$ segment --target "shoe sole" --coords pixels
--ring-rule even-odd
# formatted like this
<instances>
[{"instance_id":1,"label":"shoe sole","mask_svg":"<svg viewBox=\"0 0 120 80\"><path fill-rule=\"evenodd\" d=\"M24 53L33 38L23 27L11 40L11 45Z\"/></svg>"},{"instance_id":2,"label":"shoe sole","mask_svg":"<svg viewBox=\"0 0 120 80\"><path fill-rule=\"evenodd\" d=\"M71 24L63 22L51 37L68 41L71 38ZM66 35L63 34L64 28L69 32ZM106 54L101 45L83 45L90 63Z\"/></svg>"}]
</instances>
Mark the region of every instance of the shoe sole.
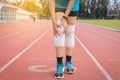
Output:
<instances>
[{"instance_id":1,"label":"shoe sole","mask_svg":"<svg viewBox=\"0 0 120 80\"><path fill-rule=\"evenodd\" d=\"M62 77L55 77L56 79L60 79L64 78L64 74Z\"/></svg>"},{"instance_id":2,"label":"shoe sole","mask_svg":"<svg viewBox=\"0 0 120 80\"><path fill-rule=\"evenodd\" d=\"M65 72L69 74L71 74L75 73L75 69L73 72L71 71L68 72L65 67Z\"/></svg>"},{"instance_id":3,"label":"shoe sole","mask_svg":"<svg viewBox=\"0 0 120 80\"><path fill-rule=\"evenodd\" d=\"M58 76L58 77L55 76L56 79L60 79L64 78L64 74L65 68L63 67L62 73L63 71L63 76L62 77Z\"/></svg>"},{"instance_id":4,"label":"shoe sole","mask_svg":"<svg viewBox=\"0 0 120 80\"><path fill-rule=\"evenodd\" d=\"M74 70L73 72L71 71L67 72L66 70L67 75L68 74L74 74L75 72Z\"/></svg>"}]
</instances>

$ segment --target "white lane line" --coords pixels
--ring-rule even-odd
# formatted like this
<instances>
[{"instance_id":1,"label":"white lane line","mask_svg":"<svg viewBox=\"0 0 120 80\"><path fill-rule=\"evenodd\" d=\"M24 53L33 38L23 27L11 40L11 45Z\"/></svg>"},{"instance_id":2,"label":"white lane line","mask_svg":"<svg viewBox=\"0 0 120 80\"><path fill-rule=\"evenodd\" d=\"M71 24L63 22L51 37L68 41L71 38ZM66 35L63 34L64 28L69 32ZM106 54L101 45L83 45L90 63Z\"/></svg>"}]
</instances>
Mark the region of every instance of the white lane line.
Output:
<instances>
[{"instance_id":1,"label":"white lane line","mask_svg":"<svg viewBox=\"0 0 120 80\"><path fill-rule=\"evenodd\" d=\"M120 62L120 59L107 59L107 61L114 62Z\"/></svg>"},{"instance_id":2,"label":"white lane line","mask_svg":"<svg viewBox=\"0 0 120 80\"><path fill-rule=\"evenodd\" d=\"M41 73L46 72L51 72L56 71L55 65L54 67L52 67L45 65L34 65L29 67L28 66L28 71L33 72L43 72ZM77 70L77 67L74 67L75 71Z\"/></svg>"},{"instance_id":3,"label":"white lane line","mask_svg":"<svg viewBox=\"0 0 120 80\"><path fill-rule=\"evenodd\" d=\"M83 48L86 52L96 65L106 78L108 80L114 80L112 78L105 70L102 66L92 54L85 46L76 35L75 37L78 42Z\"/></svg>"},{"instance_id":4,"label":"white lane line","mask_svg":"<svg viewBox=\"0 0 120 80\"><path fill-rule=\"evenodd\" d=\"M6 38L17 34L20 33L34 29L32 28L28 28L30 29L26 29L21 31L8 34L4 36L1 36L0 39Z\"/></svg>"},{"instance_id":5,"label":"white lane line","mask_svg":"<svg viewBox=\"0 0 120 80\"><path fill-rule=\"evenodd\" d=\"M104 37L106 37L113 40L120 42L120 39L115 38L111 36L106 35L98 32L94 30L91 30L87 28L84 28L90 31L94 32ZM86 23L85 25L87 25ZM94 26L93 24L92 26Z\"/></svg>"},{"instance_id":6,"label":"white lane line","mask_svg":"<svg viewBox=\"0 0 120 80\"><path fill-rule=\"evenodd\" d=\"M46 34L49 33L47 32L51 30L51 28L48 29L48 30L41 35L34 41L29 45L22 51L19 53L17 54L19 55L17 55L7 63L2 67L0 69L0 74L2 72L9 66L14 62L23 54L30 48L38 41Z\"/></svg>"},{"instance_id":7,"label":"white lane line","mask_svg":"<svg viewBox=\"0 0 120 80\"><path fill-rule=\"evenodd\" d=\"M44 59L34 58L30 58L27 60L34 61L56 61L56 59ZM82 59L80 59L73 59L71 60L78 61Z\"/></svg>"},{"instance_id":8,"label":"white lane line","mask_svg":"<svg viewBox=\"0 0 120 80\"><path fill-rule=\"evenodd\" d=\"M101 33L97 32L93 30L92 30L85 28L88 30L96 33L107 38L120 42L120 39L115 38Z\"/></svg>"},{"instance_id":9,"label":"white lane line","mask_svg":"<svg viewBox=\"0 0 120 80\"><path fill-rule=\"evenodd\" d=\"M109 27L103 26L93 25L95 24L84 23L80 22L80 23L90 26L88 25L96 27L103 29L112 30L113 31L120 32L120 30L111 28Z\"/></svg>"}]
</instances>

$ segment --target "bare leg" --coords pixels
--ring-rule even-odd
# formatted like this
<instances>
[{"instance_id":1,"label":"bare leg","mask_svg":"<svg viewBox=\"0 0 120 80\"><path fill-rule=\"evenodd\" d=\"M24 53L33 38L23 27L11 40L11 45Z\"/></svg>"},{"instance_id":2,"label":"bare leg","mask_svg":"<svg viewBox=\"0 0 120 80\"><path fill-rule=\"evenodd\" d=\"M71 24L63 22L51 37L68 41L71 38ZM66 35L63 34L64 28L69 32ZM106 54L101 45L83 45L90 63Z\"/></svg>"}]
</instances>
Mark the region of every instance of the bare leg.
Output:
<instances>
[{"instance_id":1,"label":"bare leg","mask_svg":"<svg viewBox=\"0 0 120 80\"><path fill-rule=\"evenodd\" d=\"M64 49L64 47L55 47L56 51L56 57L63 57Z\"/></svg>"},{"instance_id":2,"label":"bare leg","mask_svg":"<svg viewBox=\"0 0 120 80\"><path fill-rule=\"evenodd\" d=\"M68 20L67 21L68 25L75 25L76 19L76 17L68 17ZM66 55L71 56L72 56L74 47L70 47L66 46Z\"/></svg>"},{"instance_id":3,"label":"bare leg","mask_svg":"<svg viewBox=\"0 0 120 80\"><path fill-rule=\"evenodd\" d=\"M60 46L56 45L55 44L56 54L57 59L59 57L63 57L64 49L64 44L63 46L65 36L59 36L59 34L57 38L56 36L56 40L55 40L57 45L58 43L62 42L62 46L60 43ZM65 13L59 12L57 12L55 16L56 16L56 22L60 22L64 14ZM64 34L63 33L63 35L64 35ZM59 37L59 38L58 39L58 37Z\"/></svg>"}]
</instances>

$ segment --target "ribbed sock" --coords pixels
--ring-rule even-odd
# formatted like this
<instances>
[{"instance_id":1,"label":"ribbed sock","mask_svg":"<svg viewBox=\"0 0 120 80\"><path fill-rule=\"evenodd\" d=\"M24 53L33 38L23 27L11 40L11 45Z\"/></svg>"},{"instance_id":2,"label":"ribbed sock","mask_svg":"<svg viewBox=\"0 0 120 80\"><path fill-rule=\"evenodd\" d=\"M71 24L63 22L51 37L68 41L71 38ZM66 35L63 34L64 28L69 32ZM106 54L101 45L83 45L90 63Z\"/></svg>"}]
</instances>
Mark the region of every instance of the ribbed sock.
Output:
<instances>
[{"instance_id":1,"label":"ribbed sock","mask_svg":"<svg viewBox=\"0 0 120 80\"><path fill-rule=\"evenodd\" d=\"M57 63L63 64L63 62L62 61L63 57L57 57Z\"/></svg>"},{"instance_id":2,"label":"ribbed sock","mask_svg":"<svg viewBox=\"0 0 120 80\"><path fill-rule=\"evenodd\" d=\"M66 61L72 62L71 61L72 56L70 56L66 55Z\"/></svg>"}]
</instances>

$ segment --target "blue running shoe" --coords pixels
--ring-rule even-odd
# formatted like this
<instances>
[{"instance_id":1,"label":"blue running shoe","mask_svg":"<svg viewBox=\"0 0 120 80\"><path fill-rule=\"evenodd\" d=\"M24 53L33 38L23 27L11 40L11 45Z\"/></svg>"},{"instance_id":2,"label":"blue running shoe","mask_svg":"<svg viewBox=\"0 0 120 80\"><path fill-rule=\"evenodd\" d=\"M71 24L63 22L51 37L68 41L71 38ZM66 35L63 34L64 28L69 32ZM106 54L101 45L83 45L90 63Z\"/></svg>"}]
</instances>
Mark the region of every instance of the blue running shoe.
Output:
<instances>
[{"instance_id":1,"label":"blue running shoe","mask_svg":"<svg viewBox=\"0 0 120 80\"><path fill-rule=\"evenodd\" d=\"M67 61L65 64L65 69L66 73L74 73L75 72L74 67L73 67L71 62Z\"/></svg>"},{"instance_id":2,"label":"blue running shoe","mask_svg":"<svg viewBox=\"0 0 120 80\"><path fill-rule=\"evenodd\" d=\"M55 78L64 78L64 68L63 64L58 63L57 66L57 70L55 74Z\"/></svg>"}]
</instances>

